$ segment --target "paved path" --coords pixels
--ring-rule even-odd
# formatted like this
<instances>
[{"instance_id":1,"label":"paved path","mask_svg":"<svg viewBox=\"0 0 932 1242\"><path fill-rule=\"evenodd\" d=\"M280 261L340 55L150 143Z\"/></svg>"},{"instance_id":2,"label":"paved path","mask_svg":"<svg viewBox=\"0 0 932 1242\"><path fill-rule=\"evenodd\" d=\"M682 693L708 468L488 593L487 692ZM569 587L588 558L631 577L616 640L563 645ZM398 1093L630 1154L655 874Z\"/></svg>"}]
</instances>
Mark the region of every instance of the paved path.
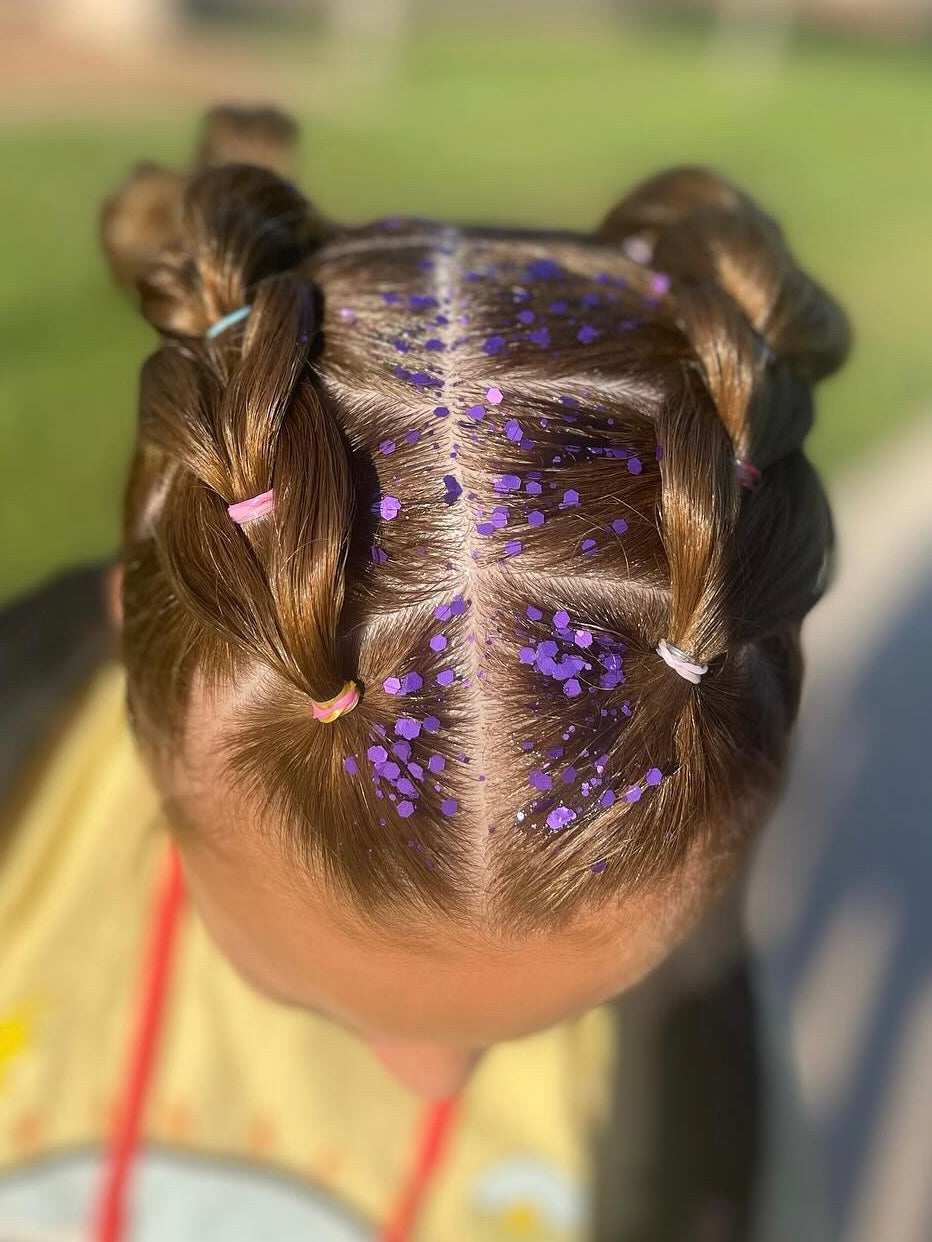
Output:
<instances>
[{"instance_id":1,"label":"paved path","mask_svg":"<svg viewBox=\"0 0 932 1242\"><path fill-rule=\"evenodd\" d=\"M828 1236L835 1242L928 1242L932 1237L932 688L932 422L931 418L830 485L840 545L839 573L831 592L806 622L803 635L809 666L789 790L765 835L753 869L747 904L753 940L761 959L761 987L778 1028L786 1024L806 1111L816 1124L816 1151L784 1154L782 1223L766 1234L784 1242L808 1242L788 1223L794 1206L784 1187L801 1178L800 1194L812 1192L819 1161L827 1190Z\"/></svg>"}]
</instances>

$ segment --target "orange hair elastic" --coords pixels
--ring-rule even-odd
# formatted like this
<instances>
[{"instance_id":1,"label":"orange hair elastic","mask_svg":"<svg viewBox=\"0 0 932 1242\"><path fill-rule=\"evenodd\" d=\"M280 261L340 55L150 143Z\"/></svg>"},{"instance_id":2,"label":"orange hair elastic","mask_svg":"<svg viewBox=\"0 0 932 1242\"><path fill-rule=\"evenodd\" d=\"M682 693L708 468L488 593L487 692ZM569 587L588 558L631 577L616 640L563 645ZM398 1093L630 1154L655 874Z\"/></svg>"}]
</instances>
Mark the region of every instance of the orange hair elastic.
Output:
<instances>
[{"instance_id":1,"label":"orange hair elastic","mask_svg":"<svg viewBox=\"0 0 932 1242\"><path fill-rule=\"evenodd\" d=\"M359 691L354 681L347 681L339 693L330 699L323 701L312 700L312 710L315 719L323 723L331 723L341 716L353 710L359 701Z\"/></svg>"}]
</instances>

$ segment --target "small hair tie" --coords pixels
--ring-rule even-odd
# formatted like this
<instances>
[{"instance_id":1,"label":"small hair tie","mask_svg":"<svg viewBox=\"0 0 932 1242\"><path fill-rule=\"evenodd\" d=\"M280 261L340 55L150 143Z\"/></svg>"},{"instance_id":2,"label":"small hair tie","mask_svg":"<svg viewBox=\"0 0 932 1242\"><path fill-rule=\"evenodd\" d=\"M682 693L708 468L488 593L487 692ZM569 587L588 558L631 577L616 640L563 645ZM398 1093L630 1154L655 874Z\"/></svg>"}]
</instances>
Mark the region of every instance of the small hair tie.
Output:
<instances>
[{"instance_id":1,"label":"small hair tie","mask_svg":"<svg viewBox=\"0 0 932 1242\"><path fill-rule=\"evenodd\" d=\"M312 700L312 711L315 719L322 723L331 723L343 715L353 710L358 703L360 697L357 685L354 681L347 681L339 693L330 699L323 701Z\"/></svg>"},{"instance_id":2,"label":"small hair tie","mask_svg":"<svg viewBox=\"0 0 932 1242\"><path fill-rule=\"evenodd\" d=\"M666 663L685 679L694 684L698 684L701 678L708 670L708 665L698 663L692 660L688 654L662 638L656 649Z\"/></svg>"},{"instance_id":3,"label":"small hair tie","mask_svg":"<svg viewBox=\"0 0 932 1242\"><path fill-rule=\"evenodd\" d=\"M235 524L243 525L267 514L274 508L274 489L270 489L256 496L227 506L228 515Z\"/></svg>"},{"instance_id":4,"label":"small hair tie","mask_svg":"<svg viewBox=\"0 0 932 1242\"><path fill-rule=\"evenodd\" d=\"M211 341L231 327L243 320L250 314L252 307L247 304L238 308L219 319L204 332L204 339Z\"/></svg>"},{"instance_id":5,"label":"small hair tie","mask_svg":"<svg viewBox=\"0 0 932 1242\"><path fill-rule=\"evenodd\" d=\"M735 457L736 471L740 485L744 488L751 491L755 490L759 484L762 478L761 471L751 463Z\"/></svg>"}]
</instances>

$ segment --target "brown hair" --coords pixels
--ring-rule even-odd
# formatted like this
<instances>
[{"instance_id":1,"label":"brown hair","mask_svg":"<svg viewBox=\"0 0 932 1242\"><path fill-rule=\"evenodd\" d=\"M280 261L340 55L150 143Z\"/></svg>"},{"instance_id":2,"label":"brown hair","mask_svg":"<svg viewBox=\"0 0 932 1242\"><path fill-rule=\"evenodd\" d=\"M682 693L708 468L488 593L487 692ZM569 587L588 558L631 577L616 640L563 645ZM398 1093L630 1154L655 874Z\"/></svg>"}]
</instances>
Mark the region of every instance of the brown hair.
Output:
<instances>
[{"instance_id":1,"label":"brown hair","mask_svg":"<svg viewBox=\"0 0 932 1242\"><path fill-rule=\"evenodd\" d=\"M801 446L812 421L811 384L841 365L850 343L844 313L795 263L775 222L714 171L686 166L657 175L629 194L591 236L392 220L350 229L324 219L280 174L258 166L257 121L247 125L251 164L218 162L209 140L141 280L142 312L162 338L142 370L138 440L125 500L123 638L130 718L143 749L172 759L182 755L187 704L196 678L231 704L220 745L233 783L283 828L298 857L357 909L377 918L434 910L508 929L549 928L632 887L669 877L693 848L736 858L780 790L801 687L800 624L829 581L834 531L824 491ZM106 250L131 252L133 179L104 208ZM309 700L332 697L350 677L362 688L360 705L330 725L314 721ZM682 678L656 652L664 638L709 667L697 685ZM208 124L226 159L239 159L234 135L244 116L219 109ZM274 488L274 511L239 527L226 506ZM289 124L266 110L277 168ZM215 321L248 304L248 317L210 340L204 335ZM761 470L760 486L741 488L736 457Z\"/></svg>"}]
</instances>

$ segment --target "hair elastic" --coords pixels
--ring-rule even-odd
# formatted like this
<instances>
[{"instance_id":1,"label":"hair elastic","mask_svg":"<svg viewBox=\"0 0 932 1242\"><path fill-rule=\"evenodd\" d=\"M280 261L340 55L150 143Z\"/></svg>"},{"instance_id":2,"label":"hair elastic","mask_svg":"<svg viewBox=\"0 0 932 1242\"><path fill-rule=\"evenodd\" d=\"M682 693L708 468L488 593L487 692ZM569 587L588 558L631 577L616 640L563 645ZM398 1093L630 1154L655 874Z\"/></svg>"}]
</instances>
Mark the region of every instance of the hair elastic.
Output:
<instances>
[{"instance_id":1,"label":"hair elastic","mask_svg":"<svg viewBox=\"0 0 932 1242\"><path fill-rule=\"evenodd\" d=\"M219 319L204 332L204 339L213 340L229 328L243 320L250 314L252 307L247 304L238 308Z\"/></svg>"},{"instance_id":2,"label":"hair elastic","mask_svg":"<svg viewBox=\"0 0 932 1242\"><path fill-rule=\"evenodd\" d=\"M761 471L751 463L735 457L736 472L740 483L743 488L753 491L759 484L762 478Z\"/></svg>"},{"instance_id":3,"label":"hair elastic","mask_svg":"<svg viewBox=\"0 0 932 1242\"><path fill-rule=\"evenodd\" d=\"M274 488L253 497L227 506L228 515L235 524L242 525L252 521L270 512L274 507Z\"/></svg>"},{"instance_id":4,"label":"hair elastic","mask_svg":"<svg viewBox=\"0 0 932 1242\"><path fill-rule=\"evenodd\" d=\"M328 700L322 701L311 700L314 718L323 723L330 723L353 710L359 701L360 695L355 681L347 681L339 693Z\"/></svg>"},{"instance_id":5,"label":"hair elastic","mask_svg":"<svg viewBox=\"0 0 932 1242\"><path fill-rule=\"evenodd\" d=\"M670 667L674 669L680 676L694 684L698 684L701 678L708 670L708 665L698 663L692 660L689 654L662 638L656 650Z\"/></svg>"}]
</instances>

